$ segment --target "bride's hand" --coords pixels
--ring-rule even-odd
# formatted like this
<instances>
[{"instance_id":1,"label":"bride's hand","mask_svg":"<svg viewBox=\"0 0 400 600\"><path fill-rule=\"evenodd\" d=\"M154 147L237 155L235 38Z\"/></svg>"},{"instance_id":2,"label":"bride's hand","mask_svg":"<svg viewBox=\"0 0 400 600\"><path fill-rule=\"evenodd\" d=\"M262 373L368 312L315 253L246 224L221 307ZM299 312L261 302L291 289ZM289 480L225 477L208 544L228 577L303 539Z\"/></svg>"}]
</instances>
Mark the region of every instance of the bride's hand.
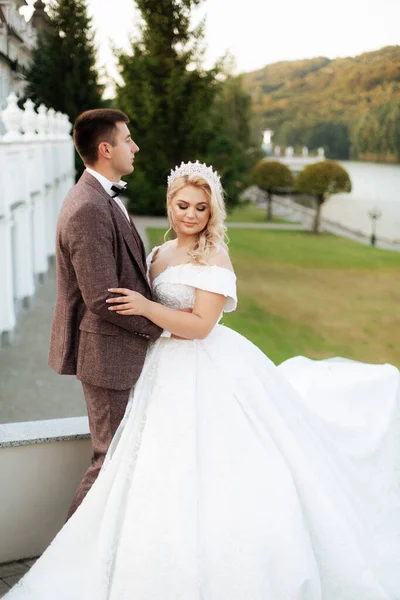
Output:
<instances>
[{"instance_id":1,"label":"bride's hand","mask_svg":"<svg viewBox=\"0 0 400 600\"><path fill-rule=\"evenodd\" d=\"M107 291L114 293L122 294L122 296L107 299L106 302L114 305L108 308L109 310L121 315L139 315L144 316L148 307L150 301L139 293L125 288L112 288Z\"/></svg>"}]
</instances>

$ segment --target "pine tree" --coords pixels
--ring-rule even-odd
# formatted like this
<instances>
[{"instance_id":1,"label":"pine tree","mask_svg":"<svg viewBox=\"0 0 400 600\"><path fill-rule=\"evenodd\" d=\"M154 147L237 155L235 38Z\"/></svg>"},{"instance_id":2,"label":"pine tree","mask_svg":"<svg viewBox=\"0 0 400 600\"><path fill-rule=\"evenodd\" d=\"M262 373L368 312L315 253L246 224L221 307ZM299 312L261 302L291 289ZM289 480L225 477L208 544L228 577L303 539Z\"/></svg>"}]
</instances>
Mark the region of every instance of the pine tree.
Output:
<instances>
[{"instance_id":1,"label":"pine tree","mask_svg":"<svg viewBox=\"0 0 400 600\"><path fill-rule=\"evenodd\" d=\"M118 88L117 106L128 114L131 120L133 138L142 149L135 162L135 170L129 186L131 197L130 209L137 213L164 214L165 206L166 177L170 169L182 161L204 160L208 155L208 148L215 134L211 117L211 111L218 85L217 77L221 65L206 71L201 64L203 49L203 24L192 30L190 24L191 12L202 0L137 0L136 4L141 12L142 19L140 40L133 42L131 54L119 53L119 66L124 85Z\"/></svg>"},{"instance_id":2,"label":"pine tree","mask_svg":"<svg viewBox=\"0 0 400 600\"><path fill-rule=\"evenodd\" d=\"M251 171L256 162L264 155L261 149L261 139L257 140L254 133L252 108L250 95L244 89L242 76L234 76L230 67L224 74L224 78L218 83L218 89L211 112L214 136L209 145L207 160L214 165L222 177L228 209L232 208L239 203L240 195L246 186L251 184L250 175Z\"/></svg>"},{"instance_id":3,"label":"pine tree","mask_svg":"<svg viewBox=\"0 0 400 600\"><path fill-rule=\"evenodd\" d=\"M37 44L33 51L32 60L27 76L28 84L26 94L37 104L43 103L47 106L67 114L72 122L84 110L101 107L102 103L101 97L102 89L98 82L98 74L96 68L96 51L91 23L84 0L55 0L49 4L49 28L40 32Z\"/></svg>"}]
</instances>

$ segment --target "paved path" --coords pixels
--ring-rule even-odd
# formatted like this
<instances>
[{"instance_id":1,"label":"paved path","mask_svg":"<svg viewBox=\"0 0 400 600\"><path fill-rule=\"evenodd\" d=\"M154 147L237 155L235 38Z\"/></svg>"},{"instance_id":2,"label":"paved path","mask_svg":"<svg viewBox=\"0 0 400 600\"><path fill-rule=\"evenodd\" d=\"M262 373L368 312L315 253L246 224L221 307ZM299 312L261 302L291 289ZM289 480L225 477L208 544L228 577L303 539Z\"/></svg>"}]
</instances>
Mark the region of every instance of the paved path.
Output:
<instances>
[{"instance_id":1,"label":"paved path","mask_svg":"<svg viewBox=\"0 0 400 600\"><path fill-rule=\"evenodd\" d=\"M87 415L80 383L72 376L60 376L47 365L50 331L56 291L55 270L52 266L44 283L40 286L34 298L34 307L21 312L12 347L0 348L0 423L6 423Z\"/></svg>"},{"instance_id":2,"label":"paved path","mask_svg":"<svg viewBox=\"0 0 400 600\"><path fill-rule=\"evenodd\" d=\"M19 580L24 575L28 572L30 568L34 563L35 559L30 560L25 560L16 562L8 563L0 565L0 598L2 598Z\"/></svg>"},{"instance_id":3,"label":"paved path","mask_svg":"<svg viewBox=\"0 0 400 600\"><path fill-rule=\"evenodd\" d=\"M324 223L324 227L325 231L329 232L342 237L355 241L364 245L370 245L370 238L365 235L359 235L350 231L346 231L338 225ZM400 245L386 242L378 239L377 238L375 246L380 249L393 251L400 252Z\"/></svg>"}]
</instances>

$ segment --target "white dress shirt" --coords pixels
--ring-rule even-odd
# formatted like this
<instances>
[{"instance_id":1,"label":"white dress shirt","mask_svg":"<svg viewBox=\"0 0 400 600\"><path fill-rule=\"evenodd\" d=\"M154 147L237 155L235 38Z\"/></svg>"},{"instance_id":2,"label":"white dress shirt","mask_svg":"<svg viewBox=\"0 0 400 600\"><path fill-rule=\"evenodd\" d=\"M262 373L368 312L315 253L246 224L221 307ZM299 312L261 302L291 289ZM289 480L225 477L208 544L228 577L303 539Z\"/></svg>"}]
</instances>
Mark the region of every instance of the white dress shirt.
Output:
<instances>
[{"instance_id":1,"label":"white dress shirt","mask_svg":"<svg viewBox=\"0 0 400 600\"><path fill-rule=\"evenodd\" d=\"M114 193L111 189L113 185L125 188L127 184L121 180L118 182L112 182L105 177L99 173L90 168L86 167L86 171L96 178L102 186L108 195L110 195L117 204L124 214L130 224L130 220L128 212L121 200L118 196L114 197L113 195Z\"/></svg>"},{"instance_id":2,"label":"white dress shirt","mask_svg":"<svg viewBox=\"0 0 400 600\"><path fill-rule=\"evenodd\" d=\"M118 205L125 215L129 223L130 223L129 215L126 208L122 202L118 197L113 197L113 192L110 188L114 185L121 187L126 187L127 183L121 180L118 182L112 182L105 177L99 173L90 168L86 167L86 171L99 181L102 186L108 195L110 195L113 199ZM161 337L171 337L171 333L169 331L165 330L161 333Z\"/></svg>"}]
</instances>

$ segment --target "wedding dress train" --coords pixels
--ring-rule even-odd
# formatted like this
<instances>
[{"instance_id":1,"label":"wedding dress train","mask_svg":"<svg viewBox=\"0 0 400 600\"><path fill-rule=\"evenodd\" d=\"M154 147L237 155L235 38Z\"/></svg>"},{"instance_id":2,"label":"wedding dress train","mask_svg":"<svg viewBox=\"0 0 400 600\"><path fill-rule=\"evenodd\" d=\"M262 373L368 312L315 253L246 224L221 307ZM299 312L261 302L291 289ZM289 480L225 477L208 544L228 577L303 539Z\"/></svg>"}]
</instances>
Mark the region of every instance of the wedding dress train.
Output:
<instances>
[{"instance_id":1,"label":"wedding dress train","mask_svg":"<svg viewBox=\"0 0 400 600\"><path fill-rule=\"evenodd\" d=\"M205 339L188 341L160 338L149 350L145 365L99 476L85 500L32 569L6 597L10 600L307 600L400 600L400 398L398 369L389 365L369 365L341 359L314 361L298 356L277 367L255 346L239 334L220 324ZM159 301L173 308L192 308L196 288L226 295L225 312L236 307L235 274L221 267L185 264L168 268L153 281L154 292Z\"/></svg>"}]
</instances>

